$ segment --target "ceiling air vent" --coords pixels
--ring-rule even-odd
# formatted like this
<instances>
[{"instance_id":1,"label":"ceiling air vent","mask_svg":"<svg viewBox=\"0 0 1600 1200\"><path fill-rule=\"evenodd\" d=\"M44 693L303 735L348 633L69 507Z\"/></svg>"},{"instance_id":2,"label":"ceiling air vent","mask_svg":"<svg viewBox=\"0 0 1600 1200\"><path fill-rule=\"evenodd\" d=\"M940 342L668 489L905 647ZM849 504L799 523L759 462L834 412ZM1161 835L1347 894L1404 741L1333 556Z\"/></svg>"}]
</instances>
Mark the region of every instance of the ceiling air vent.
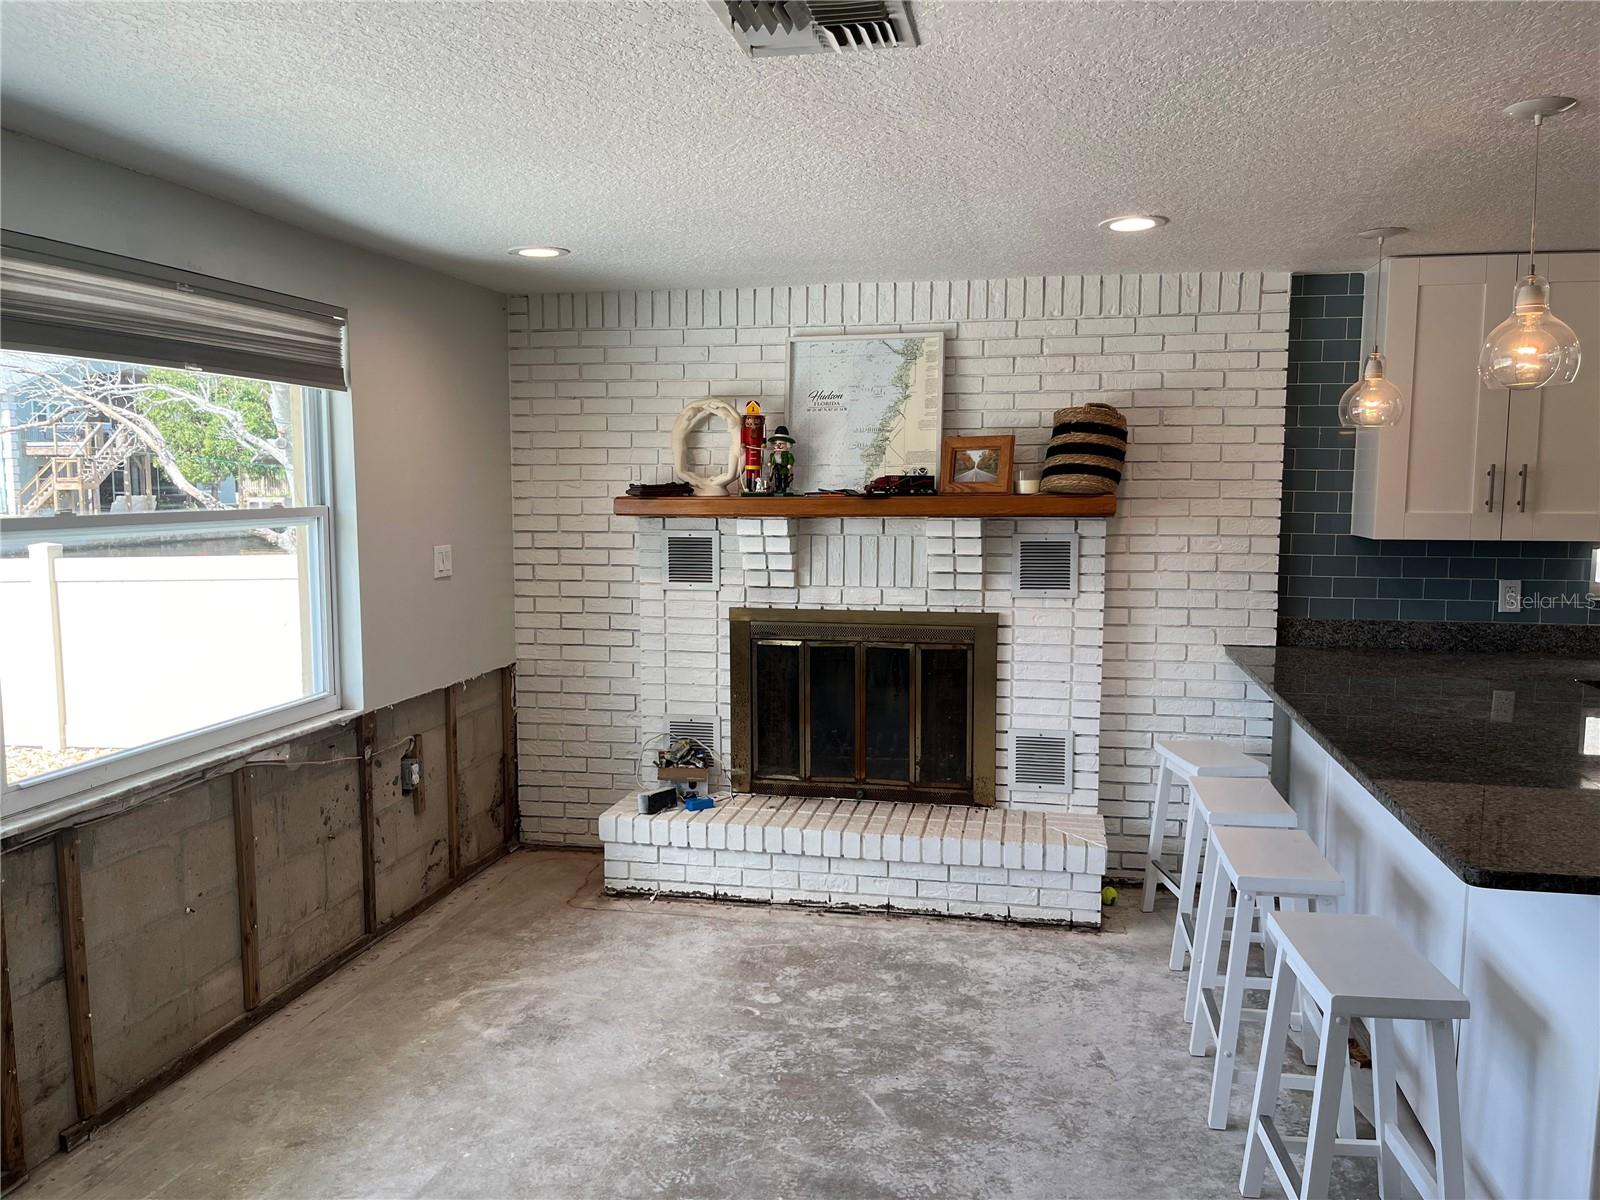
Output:
<instances>
[{"instance_id":1,"label":"ceiling air vent","mask_svg":"<svg viewBox=\"0 0 1600 1200\"><path fill-rule=\"evenodd\" d=\"M752 57L909 48L917 44L916 32L905 0L711 0L712 5L742 48Z\"/></svg>"},{"instance_id":2,"label":"ceiling air vent","mask_svg":"<svg viewBox=\"0 0 1600 1200\"><path fill-rule=\"evenodd\" d=\"M1015 591L1020 594L1036 594L1060 596L1075 596L1077 592L1076 565L1078 542L1078 534L1057 534L1053 535L1017 535L1015 542Z\"/></svg>"},{"instance_id":3,"label":"ceiling air vent","mask_svg":"<svg viewBox=\"0 0 1600 1200\"><path fill-rule=\"evenodd\" d=\"M1070 792L1072 777L1072 741L1070 732L1036 729L1014 729L1012 734L1011 777L1010 786L1013 791L1048 792Z\"/></svg>"},{"instance_id":4,"label":"ceiling air vent","mask_svg":"<svg viewBox=\"0 0 1600 1200\"><path fill-rule=\"evenodd\" d=\"M719 573L718 537L715 531L675 533L666 535L664 547L664 573L666 586L680 588L714 588L718 585Z\"/></svg>"}]
</instances>

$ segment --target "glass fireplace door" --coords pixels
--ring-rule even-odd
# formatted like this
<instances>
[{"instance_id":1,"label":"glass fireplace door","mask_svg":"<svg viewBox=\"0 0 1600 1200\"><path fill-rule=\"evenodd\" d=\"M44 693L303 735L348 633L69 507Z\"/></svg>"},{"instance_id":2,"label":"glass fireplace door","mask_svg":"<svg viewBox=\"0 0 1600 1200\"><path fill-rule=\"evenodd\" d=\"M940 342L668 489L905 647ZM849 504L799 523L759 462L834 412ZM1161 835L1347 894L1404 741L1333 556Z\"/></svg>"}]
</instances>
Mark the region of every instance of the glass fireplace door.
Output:
<instances>
[{"instance_id":1,"label":"glass fireplace door","mask_svg":"<svg viewBox=\"0 0 1600 1200\"><path fill-rule=\"evenodd\" d=\"M967 790L972 783L971 690L971 646L869 642L763 640L755 642L750 686L754 750L752 789L779 788L785 783L836 784L834 791L845 796L894 790L906 793L921 790Z\"/></svg>"},{"instance_id":2,"label":"glass fireplace door","mask_svg":"<svg viewBox=\"0 0 1600 1200\"><path fill-rule=\"evenodd\" d=\"M731 672L731 777L736 790L827 797L986 805L994 804L999 622L995 615L981 612L913 612L734 608L729 612L729 660Z\"/></svg>"}]
</instances>

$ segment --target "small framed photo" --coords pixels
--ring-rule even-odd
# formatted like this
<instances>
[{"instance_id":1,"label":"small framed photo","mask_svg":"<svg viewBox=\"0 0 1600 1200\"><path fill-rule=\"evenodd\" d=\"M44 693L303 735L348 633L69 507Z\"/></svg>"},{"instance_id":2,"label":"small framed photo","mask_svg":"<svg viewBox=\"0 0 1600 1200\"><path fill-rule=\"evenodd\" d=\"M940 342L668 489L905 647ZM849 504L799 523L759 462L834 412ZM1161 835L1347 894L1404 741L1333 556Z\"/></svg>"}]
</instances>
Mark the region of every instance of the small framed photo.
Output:
<instances>
[{"instance_id":1,"label":"small framed photo","mask_svg":"<svg viewBox=\"0 0 1600 1200\"><path fill-rule=\"evenodd\" d=\"M946 437L943 441L939 487L941 493L978 493L1009 494L1012 490L1014 435L994 435L971 437Z\"/></svg>"}]
</instances>

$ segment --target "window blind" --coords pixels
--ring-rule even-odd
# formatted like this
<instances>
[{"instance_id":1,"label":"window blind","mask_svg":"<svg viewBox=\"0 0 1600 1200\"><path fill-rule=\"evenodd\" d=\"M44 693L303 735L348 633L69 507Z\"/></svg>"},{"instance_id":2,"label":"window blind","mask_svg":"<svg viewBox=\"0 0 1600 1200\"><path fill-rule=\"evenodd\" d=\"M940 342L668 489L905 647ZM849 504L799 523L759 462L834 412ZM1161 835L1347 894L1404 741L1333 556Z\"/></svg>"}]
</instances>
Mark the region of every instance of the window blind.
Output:
<instances>
[{"instance_id":1,"label":"window blind","mask_svg":"<svg viewBox=\"0 0 1600 1200\"><path fill-rule=\"evenodd\" d=\"M0 344L13 350L86 356L143 364L200 370L338 390L345 390L344 319L339 310L241 287L232 295L225 283L133 260L121 259L7 232L0 254Z\"/></svg>"}]
</instances>

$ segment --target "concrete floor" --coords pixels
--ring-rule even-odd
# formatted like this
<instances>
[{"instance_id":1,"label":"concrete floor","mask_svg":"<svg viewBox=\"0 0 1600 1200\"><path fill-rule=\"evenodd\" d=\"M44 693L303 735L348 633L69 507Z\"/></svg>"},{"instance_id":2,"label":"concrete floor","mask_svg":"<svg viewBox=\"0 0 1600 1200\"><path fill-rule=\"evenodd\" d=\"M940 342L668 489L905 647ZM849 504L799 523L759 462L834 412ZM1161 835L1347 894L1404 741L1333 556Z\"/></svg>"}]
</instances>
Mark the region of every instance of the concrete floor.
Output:
<instances>
[{"instance_id":1,"label":"concrete floor","mask_svg":"<svg viewBox=\"0 0 1600 1200\"><path fill-rule=\"evenodd\" d=\"M1130 891L1100 933L673 901L613 900L600 895L598 855L547 850L514 854L85 1146L38 1169L18 1197L447 1196L564 1197L1235 1196L1249 1083L1235 1087L1233 1129L1209 1132L1202 1115L1211 1062L1187 1055L1181 977L1166 970L1171 906L1145 918ZM1371 1162L1336 1163L1335 1195L1374 1194Z\"/></svg>"}]
</instances>

